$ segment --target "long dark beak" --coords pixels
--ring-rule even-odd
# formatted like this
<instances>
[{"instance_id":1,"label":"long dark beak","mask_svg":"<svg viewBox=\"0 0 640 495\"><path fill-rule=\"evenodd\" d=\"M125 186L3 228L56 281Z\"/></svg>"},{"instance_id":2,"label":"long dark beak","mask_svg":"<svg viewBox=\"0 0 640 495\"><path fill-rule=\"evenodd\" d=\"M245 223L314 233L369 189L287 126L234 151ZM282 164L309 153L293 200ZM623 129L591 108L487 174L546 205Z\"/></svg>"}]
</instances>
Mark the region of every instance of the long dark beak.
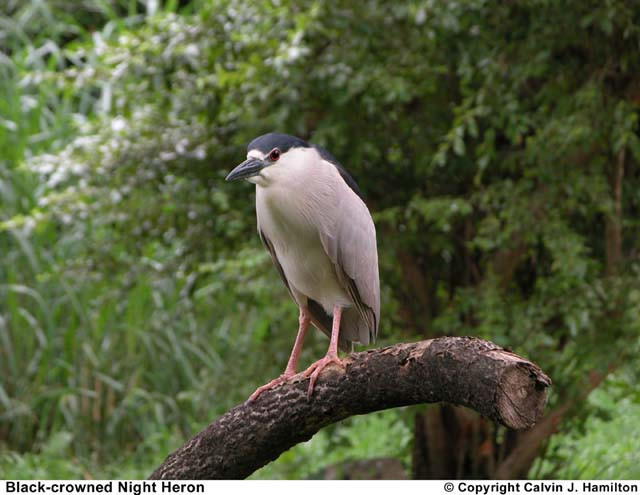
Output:
<instances>
[{"instance_id":1,"label":"long dark beak","mask_svg":"<svg viewBox=\"0 0 640 495\"><path fill-rule=\"evenodd\" d=\"M226 177L226 181L231 181L235 180L244 179L257 175L264 168L266 164L262 160L255 158L249 158L234 168Z\"/></svg>"}]
</instances>

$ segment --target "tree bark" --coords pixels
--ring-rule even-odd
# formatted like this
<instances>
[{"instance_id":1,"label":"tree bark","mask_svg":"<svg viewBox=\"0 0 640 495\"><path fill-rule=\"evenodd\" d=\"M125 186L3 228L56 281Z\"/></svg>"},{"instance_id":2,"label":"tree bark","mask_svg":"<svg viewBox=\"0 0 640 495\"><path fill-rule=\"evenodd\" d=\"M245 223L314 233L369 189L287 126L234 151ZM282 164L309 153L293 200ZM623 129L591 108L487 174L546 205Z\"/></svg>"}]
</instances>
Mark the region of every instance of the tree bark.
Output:
<instances>
[{"instance_id":1,"label":"tree bark","mask_svg":"<svg viewBox=\"0 0 640 495\"><path fill-rule=\"evenodd\" d=\"M320 376L309 401L306 396L308 379L299 377L264 393L253 403L244 403L229 411L169 456L152 475L150 479L237 479L246 477L296 444L307 440L323 427L351 416L401 406L423 403L447 402L468 407L501 424L514 429L530 428L541 418L546 400L546 388L552 383L538 366L490 342L470 337L445 337L409 344L404 344L353 354L344 359L345 369L333 365Z\"/></svg>"}]
</instances>

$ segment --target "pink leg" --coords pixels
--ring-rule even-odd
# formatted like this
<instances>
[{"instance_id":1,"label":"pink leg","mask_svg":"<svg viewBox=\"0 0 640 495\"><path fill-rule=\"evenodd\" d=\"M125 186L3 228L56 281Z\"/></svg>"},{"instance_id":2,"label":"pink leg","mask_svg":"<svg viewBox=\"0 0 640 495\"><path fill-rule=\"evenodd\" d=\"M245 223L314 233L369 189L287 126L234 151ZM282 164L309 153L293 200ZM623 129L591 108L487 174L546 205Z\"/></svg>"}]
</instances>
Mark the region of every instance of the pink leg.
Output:
<instances>
[{"instance_id":1,"label":"pink leg","mask_svg":"<svg viewBox=\"0 0 640 495\"><path fill-rule=\"evenodd\" d=\"M310 316L306 308L301 307L299 317L299 327L295 342L284 373L270 382L258 388L249 398L249 402L254 401L261 393L278 385L295 376L297 363L301 352L302 346L310 320Z\"/></svg>"},{"instance_id":2,"label":"pink leg","mask_svg":"<svg viewBox=\"0 0 640 495\"><path fill-rule=\"evenodd\" d=\"M309 368L303 372L304 377L311 376L310 383L308 388L307 397L310 398L312 394L316 380L324 368L331 363L334 363L344 368L345 366L338 356L338 342L342 308L338 306L335 306L333 312L333 324L329 347L326 356L312 364Z\"/></svg>"}]
</instances>

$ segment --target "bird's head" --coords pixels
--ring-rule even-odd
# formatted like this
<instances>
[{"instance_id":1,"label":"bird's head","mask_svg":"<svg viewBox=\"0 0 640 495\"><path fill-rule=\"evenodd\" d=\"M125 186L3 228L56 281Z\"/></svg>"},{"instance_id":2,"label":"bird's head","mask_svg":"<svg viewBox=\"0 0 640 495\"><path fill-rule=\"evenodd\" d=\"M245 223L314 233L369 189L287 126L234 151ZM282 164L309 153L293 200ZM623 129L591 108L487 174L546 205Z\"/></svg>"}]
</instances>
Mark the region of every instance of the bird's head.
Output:
<instances>
[{"instance_id":1,"label":"bird's head","mask_svg":"<svg viewBox=\"0 0 640 495\"><path fill-rule=\"evenodd\" d=\"M255 184L264 185L281 175L286 174L287 170L300 163L301 159L307 151L313 149L307 142L297 137L284 134L269 133L253 139L247 147L247 159L232 170L226 177L226 181L245 179Z\"/></svg>"},{"instance_id":2,"label":"bird's head","mask_svg":"<svg viewBox=\"0 0 640 495\"><path fill-rule=\"evenodd\" d=\"M245 179L255 184L265 187L275 183L283 184L285 188L308 183L313 180L329 180L340 177L358 196L362 197L360 190L354 180L350 175L327 150L320 146L309 143L295 136L275 133L269 133L253 139L247 147L247 159L232 170L226 177L227 181Z\"/></svg>"}]
</instances>

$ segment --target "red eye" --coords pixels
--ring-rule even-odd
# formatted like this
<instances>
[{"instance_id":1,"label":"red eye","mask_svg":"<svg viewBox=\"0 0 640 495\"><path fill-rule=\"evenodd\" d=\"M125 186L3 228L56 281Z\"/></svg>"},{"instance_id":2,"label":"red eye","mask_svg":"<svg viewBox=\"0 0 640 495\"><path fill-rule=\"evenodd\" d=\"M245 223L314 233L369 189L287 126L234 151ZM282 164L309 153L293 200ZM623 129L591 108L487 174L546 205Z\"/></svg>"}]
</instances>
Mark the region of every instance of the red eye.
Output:
<instances>
[{"instance_id":1,"label":"red eye","mask_svg":"<svg viewBox=\"0 0 640 495\"><path fill-rule=\"evenodd\" d=\"M275 148L269 153L269 158L272 162L276 162L280 157L281 153L279 149Z\"/></svg>"}]
</instances>

